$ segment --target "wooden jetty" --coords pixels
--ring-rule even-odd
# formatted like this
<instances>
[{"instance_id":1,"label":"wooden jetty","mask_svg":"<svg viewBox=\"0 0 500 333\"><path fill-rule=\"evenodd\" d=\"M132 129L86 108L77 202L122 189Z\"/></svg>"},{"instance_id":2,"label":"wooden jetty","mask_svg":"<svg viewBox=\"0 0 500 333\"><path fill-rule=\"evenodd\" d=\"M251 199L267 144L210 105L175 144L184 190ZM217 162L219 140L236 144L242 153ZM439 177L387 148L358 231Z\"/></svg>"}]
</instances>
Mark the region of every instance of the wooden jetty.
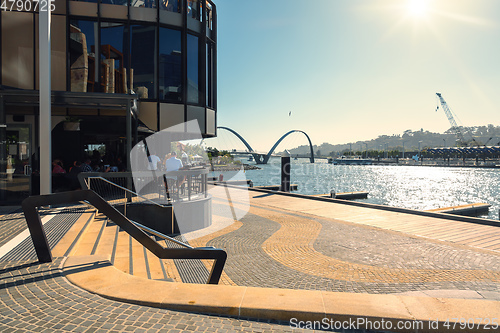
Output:
<instances>
[{"instance_id":1,"label":"wooden jetty","mask_svg":"<svg viewBox=\"0 0 500 333\"><path fill-rule=\"evenodd\" d=\"M456 206L440 208L427 210L427 211L432 212L445 213L450 214L461 215L472 216L476 216L480 215L487 214L489 210L490 204L482 203L474 203L472 204L468 204Z\"/></svg>"},{"instance_id":2,"label":"wooden jetty","mask_svg":"<svg viewBox=\"0 0 500 333\"><path fill-rule=\"evenodd\" d=\"M215 183L220 184L235 185L239 185L239 186L243 185L247 185L251 187L253 186L253 182L250 180L230 180L228 181L218 181Z\"/></svg>"},{"instance_id":3,"label":"wooden jetty","mask_svg":"<svg viewBox=\"0 0 500 333\"><path fill-rule=\"evenodd\" d=\"M254 186L254 188L261 189L276 191L279 191L281 186L279 185L269 185L265 186ZM290 190L293 191L297 191L298 189L298 185L296 184L290 184Z\"/></svg>"},{"instance_id":4,"label":"wooden jetty","mask_svg":"<svg viewBox=\"0 0 500 333\"><path fill-rule=\"evenodd\" d=\"M365 199L369 196L368 195L369 192L363 191L356 191L352 192L349 192L335 193L335 196L333 198L337 199L351 200L354 199ZM312 196L328 198L332 198L332 195L330 194L321 194L319 195L312 195Z\"/></svg>"}]
</instances>

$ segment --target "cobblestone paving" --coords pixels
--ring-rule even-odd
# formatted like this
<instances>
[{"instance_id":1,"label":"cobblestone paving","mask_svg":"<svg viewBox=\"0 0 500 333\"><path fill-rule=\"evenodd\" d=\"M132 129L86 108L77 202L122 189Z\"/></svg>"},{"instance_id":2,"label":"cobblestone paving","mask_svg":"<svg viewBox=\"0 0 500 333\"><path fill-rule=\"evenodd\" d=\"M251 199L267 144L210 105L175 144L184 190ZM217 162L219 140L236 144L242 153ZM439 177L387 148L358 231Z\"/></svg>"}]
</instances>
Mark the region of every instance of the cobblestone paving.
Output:
<instances>
[{"instance_id":1,"label":"cobblestone paving","mask_svg":"<svg viewBox=\"0 0 500 333\"><path fill-rule=\"evenodd\" d=\"M395 293L408 291L442 289L498 291L500 283L500 256L494 254L464 248L364 226L355 225L333 220L316 218L303 214L291 214L285 211L260 207L254 205L247 216L241 220L242 226L238 229L209 240L207 245L223 248L228 252L228 259L225 270L230 279L239 285L265 287L375 293Z\"/></svg>"},{"instance_id":2,"label":"cobblestone paving","mask_svg":"<svg viewBox=\"0 0 500 333\"><path fill-rule=\"evenodd\" d=\"M185 313L147 307L117 302L89 293L68 283L58 268L61 262L61 258L57 258L53 263L41 265L35 262L20 262L0 263L0 332L164 332L182 332L186 331L205 332L293 332L288 322L262 322L250 320Z\"/></svg>"},{"instance_id":3,"label":"cobblestone paving","mask_svg":"<svg viewBox=\"0 0 500 333\"><path fill-rule=\"evenodd\" d=\"M0 247L4 245L8 242L18 234L27 228L26 222L24 218L24 214L21 212L14 213L6 214L0 216Z\"/></svg>"}]
</instances>

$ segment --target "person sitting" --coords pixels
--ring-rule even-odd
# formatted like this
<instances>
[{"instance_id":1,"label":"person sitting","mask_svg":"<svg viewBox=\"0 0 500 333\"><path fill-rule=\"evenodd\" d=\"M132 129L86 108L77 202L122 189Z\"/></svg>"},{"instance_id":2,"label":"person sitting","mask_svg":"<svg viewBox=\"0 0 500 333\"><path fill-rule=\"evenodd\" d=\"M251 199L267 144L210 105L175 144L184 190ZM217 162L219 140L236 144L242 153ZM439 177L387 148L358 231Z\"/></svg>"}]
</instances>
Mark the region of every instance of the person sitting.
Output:
<instances>
[{"instance_id":1,"label":"person sitting","mask_svg":"<svg viewBox=\"0 0 500 333\"><path fill-rule=\"evenodd\" d=\"M73 190L81 189L78 179L78 174L82 172L82 168L81 167L82 163L80 161L76 160L73 165L73 166L68 174L68 178L70 182L70 189Z\"/></svg>"},{"instance_id":2,"label":"person sitting","mask_svg":"<svg viewBox=\"0 0 500 333\"><path fill-rule=\"evenodd\" d=\"M80 169L81 167L81 172L91 172L93 171L91 165L91 160L90 158L86 158L84 161L85 162L81 164Z\"/></svg>"},{"instance_id":3,"label":"person sitting","mask_svg":"<svg viewBox=\"0 0 500 333\"><path fill-rule=\"evenodd\" d=\"M53 170L52 168L52 173L56 173L57 174L62 173L66 173L65 169L63 167L62 161L58 159L56 159L52 162Z\"/></svg>"},{"instance_id":4,"label":"person sitting","mask_svg":"<svg viewBox=\"0 0 500 333\"><path fill-rule=\"evenodd\" d=\"M167 172L170 171L176 171L183 167L182 161L181 160L177 158L177 155L175 151L173 153L172 151L170 158L168 158L165 162L165 167Z\"/></svg>"}]
</instances>

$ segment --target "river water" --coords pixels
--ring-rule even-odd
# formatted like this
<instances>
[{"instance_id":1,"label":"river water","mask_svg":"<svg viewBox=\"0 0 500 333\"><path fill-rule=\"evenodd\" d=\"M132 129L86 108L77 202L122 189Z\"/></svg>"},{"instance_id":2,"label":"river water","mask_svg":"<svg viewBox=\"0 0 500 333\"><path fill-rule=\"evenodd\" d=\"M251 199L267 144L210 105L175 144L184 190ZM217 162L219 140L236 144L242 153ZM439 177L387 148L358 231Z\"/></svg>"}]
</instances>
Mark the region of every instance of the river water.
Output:
<instances>
[{"instance_id":1,"label":"river water","mask_svg":"<svg viewBox=\"0 0 500 333\"><path fill-rule=\"evenodd\" d=\"M320 160L313 164L307 159L292 160L291 173L291 183L299 185L296 193L307 194L327 194L332 190L336 192L369 191L368 199L359 199L359 201L398 207L422 210L474 203L488 203L492 205L486 218L498 220L500 203L500 169L459 168L455 167L397 166L388 166L334 165L326 163L326 160ZM260 170L247 170L245 174L247 179L252 180L255 186L264 185L276 185L280 183L280 158L271 158L270 163L266 165L259 165ZM244 163L252 163L244 160Z\"/></svg>"}]
</instances>

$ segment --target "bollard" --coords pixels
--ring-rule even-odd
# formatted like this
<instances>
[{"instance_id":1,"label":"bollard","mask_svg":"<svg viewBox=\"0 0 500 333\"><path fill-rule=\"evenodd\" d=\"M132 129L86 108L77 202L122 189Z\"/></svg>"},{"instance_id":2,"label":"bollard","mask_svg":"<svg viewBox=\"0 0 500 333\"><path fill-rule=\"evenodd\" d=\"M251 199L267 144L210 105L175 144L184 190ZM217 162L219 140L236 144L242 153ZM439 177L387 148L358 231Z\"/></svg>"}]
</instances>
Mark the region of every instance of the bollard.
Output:
<instances>
[{"instance_id":1,"label":"bollard","mask_svg":"<svg viewBox=\"0 0 500 333\"><path fill-rule=\"evenodd\" d=\"M336 192L333 190L331 190L330 193L330 198L336 198Z\"/></svg>"},{"instance_id":2,"label":"bollard","mask_svg":"<svg viewBox=\"0 0 500 333\"><path fill-rule=\"evenodd\" d=\"M281 160L281 185L280 190L286 192L290 192L290 183L291 185L290 176L291 165L290 162L290 153L286 150L282 153Z\"/></svg>"}]
</instances>

